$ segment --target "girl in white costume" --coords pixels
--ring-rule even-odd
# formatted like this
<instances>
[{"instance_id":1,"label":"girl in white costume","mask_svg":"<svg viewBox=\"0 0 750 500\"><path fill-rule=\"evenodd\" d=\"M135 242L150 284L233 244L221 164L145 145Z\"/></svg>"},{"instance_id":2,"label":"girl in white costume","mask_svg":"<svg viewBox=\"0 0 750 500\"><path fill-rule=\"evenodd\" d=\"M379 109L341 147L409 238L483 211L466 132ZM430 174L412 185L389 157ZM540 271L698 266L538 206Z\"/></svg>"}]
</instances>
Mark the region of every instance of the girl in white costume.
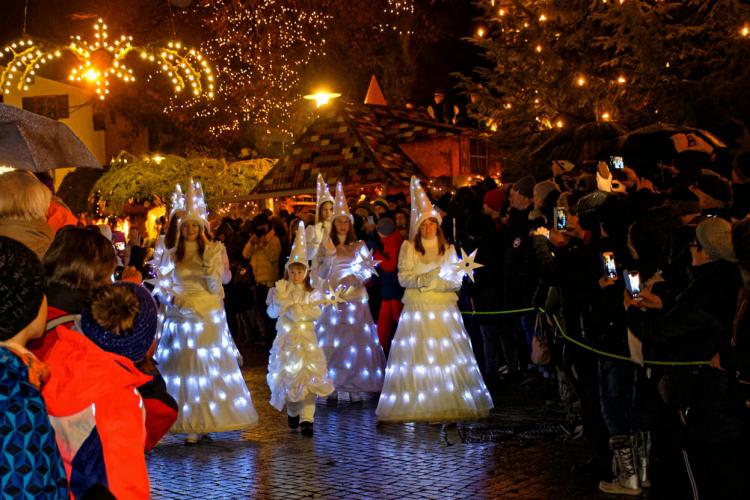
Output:
<instances>
[{"instance_id":1,"label":"girl in white costume","mask_svg":"<svg viewBox=\"0 0 750 500\"><path fill-rule=\"evenodd\" d=\"M239 353L228 330L224 311L222 282L228 281L228 268L222 243L209 241L206 236L206 211L200 184L193 185L191 180L186 198L186 214L180 221L180 234L176 247L163 251L155 292L168 303L162 332L155 358L159 365L169 393L177 400L179 407L178 419L170 430L174 433L187 433L186 444L195 444L207 433L240 429L255 424L258 418L252 403L251 396L240 370Z\"/></svg>"},{"instance_id":2,"label":"girl in white costume","mask_svg":"<svg viewBox=\"0 0 750 500\"><path fill-rule=\"evenodd\" d=\"M319 347L315 332L315 323L321 314L321 305L324 301L321 293L313 289L310 280L305 249L304 224L300 221L289 260L286 265L287 277L276 282L276 286L270 290L267 300L269 317L277 318L277 334L270 353L267 381L271 391L271 405L281 412L286 404L289 428L295 429L299 426L303 435L312 436L316 396L326 397L334 391L333 383L327 376L327 365L325 355Z\"/></svg>"},{"instance_id":3,"label":"girl in white costume","mask_svg":"<svg viewBox=\"0 0 750 500\"><path fill-rule=\"evenodd\" d=\"M323 241L331 231L334 201L327 186L321 174L318 174L317 181L316 223L305 228L306 248L306 257L312 264L313 283L317 286L316 279L317 261L316 257Z\"/></svg>"},{"instance_id":4,"label":"girl in white costume","mask_svg":"<svg viewBox=\"0 0 750 500\"><path fill-rule=\"evenodd\" d=\"M403 299L404 304L389 356L383 388L376 411L378 422L449 421L483 418L494 405L479 370L459 311L456 304L463 274L456 267L458 260L454 247L446 242L440 229L440 216L430 203L416 179L412 177L412 217L410 240L403 243L399 257L399 281L406 289Z\"/></svg>"},{"instance_id":5,"label":"girl in white costume","mask_svg":"<svg viewBox=\"0 0 750 500\"><path fill-rule=\"evenodd\" d=\"M326 237L318 254L318 274L322 282L321 289L342 290L341 296L345 302L325 306L317 329L319 343L326 355L330 377L339 393L350 393L351 400L359 400L361 392L379 392L382 386L385 357L378 340L376 328L369 309L367 291L363 283L374 273L373 262L364 242L356 240L353 229L353 221L345 198L340 181L337 186L333 220L332 238Z\"/></svg>"}]
</instances>

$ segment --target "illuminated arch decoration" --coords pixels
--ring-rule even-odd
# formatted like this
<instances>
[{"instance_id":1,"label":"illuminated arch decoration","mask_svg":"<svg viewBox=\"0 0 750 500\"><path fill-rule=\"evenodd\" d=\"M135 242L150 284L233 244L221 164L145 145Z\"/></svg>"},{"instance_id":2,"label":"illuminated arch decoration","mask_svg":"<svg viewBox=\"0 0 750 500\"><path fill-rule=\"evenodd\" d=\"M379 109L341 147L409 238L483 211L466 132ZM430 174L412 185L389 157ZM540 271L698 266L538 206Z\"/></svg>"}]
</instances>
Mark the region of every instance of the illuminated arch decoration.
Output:
<instances>
[{"instance_id":1,"label":"illuminated arch decoration","mask_svg":"<svg viewBox=\"0 0 750 500\"><path fill-rule=\"evenodd\" d=\"M94 26L94 42L87 41L78 36L71 37L71 44L63 46L49 45L29 39L14 42L0 51L0 63L4 58L11 57L0 74L0 87L7 95L14 84L18 90L26 91L33 81L33 77L41 67L66 53L72 54L78 62L69 72L70 81L85 82L93 84L98 97L103 100L109 93L110 78L117 78L127 83L136 81L132 69L126 65L125 58L132 52L139 52L142 61L158 65L160 72L170 79L176 95L186 90L194 96L206 95L209 99L214 97L214 74L205 57L194 48L186 47L180 42L169 42L164 46L153 45L141 47L133 45L131 36L122 36L110 43L106 24L100 18Z\"/></svg>"}]
</instances>

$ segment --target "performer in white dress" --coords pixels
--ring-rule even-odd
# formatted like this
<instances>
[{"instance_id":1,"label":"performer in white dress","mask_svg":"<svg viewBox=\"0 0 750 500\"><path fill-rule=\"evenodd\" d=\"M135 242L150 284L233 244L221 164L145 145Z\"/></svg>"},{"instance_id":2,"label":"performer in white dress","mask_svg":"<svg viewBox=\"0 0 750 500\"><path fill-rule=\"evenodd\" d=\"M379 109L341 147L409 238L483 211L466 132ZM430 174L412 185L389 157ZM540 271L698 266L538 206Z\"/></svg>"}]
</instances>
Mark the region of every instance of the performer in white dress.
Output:
<instances>
[{"instance_id":1,"label":"performer in white dress","mask_svg":"<svg viewBox=\"0 0 750 500\"><path fill-rule=\"evenodd\" d=\"M379 392L382 386L385 358L369 308L367 291L363 283L373 275L375 262L363 241L356 240L353 229L353 219L349 211L340 181L337 186L333 220L333 238L326 238L317 256L319 265L318 274L322 281L321 290L341 290L345 302L325 306L317 329L319 343L326 355L330 376L339 395L354 401L361 400L361 393Z\"/></svg>"},{"instance_id":2,"label":"performer in white dress","mask_svg":"<svg viewBox=\"0 0 750 500\"><path fill-rule=\"evenodd\" d=\"M321 174L318 174L317 181L316 223L305 228L306 246L306 252L307 260L312 262L313 270L313 276L317 265L316 256L325 237L330 233L333 214L334 199L331 195L328 187Z\"/></svg>"},{"instance_id":3,"label":"performer in white dress","mask_svg":"<svg viewBox=\"0 0 750 500\"><path fill-rule=\"evenodd\" d=\"M313 289L310 279L305 246L304 225L300 220L289 260L286 266L286 276L271 289L267 298L269 317L277 318L277 334L270 353L267 380L271 393L271 405L281 412L287 406L288 424L291 429L301 428L301 434L309 436L313 435L313 427L316 396L326 397L334 391L333 382L327 377L327 362L324 354L319 347L315 331L315 323L321 315L321 306L325 301L323 294Z\"/></svg>"},{"instance_id":4,"label":"performer in white dress","mask_svg":"<svg viewBox=\"0 0 750 500\"><path fill-rule=\"evenodd\" d=\"M222 243L209 241L206 236L206 210L199 184L193 185L191 180L186 197L186 215L180 220L180 234L176 247L165 250L159 268L155 293L168 303L162 332L155 358L159 365L169 393L177 400L179 407L178 419L169 431L173 433L187 433L186 444L196 444L206 433L226 431L244 428L257 422L257 415L252 403L251 396L240 370L239 353L228 330L222 301L223 295L222 283L230 279Z\"/></svg>"},{"instance_id":5,"label":"performer in white dress","mask_svg":"<svg viewBox=\"0 0 750 500\"><path fill-rule=\"evenodd\" d=\"M457 304L457 292L460 288L463 272L458 269L459 262L454 247L447 243L440 228L441 217L430 203L416 179L412 177L412 217L410 240L403 243L399 257L399 281L406 289L403 299L404 306L390 351L383 388L376 411L378 422L453 421L486 417L494 404L480 374Z\"/></svg>"}]
</instances>

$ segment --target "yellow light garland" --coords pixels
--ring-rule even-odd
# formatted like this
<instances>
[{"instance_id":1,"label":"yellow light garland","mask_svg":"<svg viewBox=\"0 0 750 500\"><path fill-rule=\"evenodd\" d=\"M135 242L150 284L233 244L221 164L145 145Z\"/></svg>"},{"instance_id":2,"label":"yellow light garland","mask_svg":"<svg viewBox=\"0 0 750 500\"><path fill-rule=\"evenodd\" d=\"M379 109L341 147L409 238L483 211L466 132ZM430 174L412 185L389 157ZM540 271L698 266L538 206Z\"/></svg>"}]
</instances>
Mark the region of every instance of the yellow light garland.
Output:
<instances>
[{"instance_id":1,"label":"yellow light garland","mask_svg":"<svg viewBox=\"0 0 750 500\"><path fill-rule=\"evenodd\" d=\"M26 91L38 69L50 61L61 57L64 51L76 57L77 65L70 70L69 77L71 81L90 83L94 85L96 94L103 100L109 92L110 78L115 77L127 83L135 81L134 72L125 64L125 59L132 51L139 51L143 62L159 64L161 70L172 82L176 94L189 87L193 96L206 95L210 98L214 98L214 79L213 72L204 56L195 49L186 47L180 42L169 42L166 47L137 47L132 44L132 37L124 35L110 43L107 25L100 18L94 26L94 42L85 41L79 36L73 36L70 44L65 46L48 45L30 40L22 40L5 47L0 54L0 59L7 54L12 58L0 75L0 86L7 95L16 80L18 90Z\"/></svg>"}]
</instances>

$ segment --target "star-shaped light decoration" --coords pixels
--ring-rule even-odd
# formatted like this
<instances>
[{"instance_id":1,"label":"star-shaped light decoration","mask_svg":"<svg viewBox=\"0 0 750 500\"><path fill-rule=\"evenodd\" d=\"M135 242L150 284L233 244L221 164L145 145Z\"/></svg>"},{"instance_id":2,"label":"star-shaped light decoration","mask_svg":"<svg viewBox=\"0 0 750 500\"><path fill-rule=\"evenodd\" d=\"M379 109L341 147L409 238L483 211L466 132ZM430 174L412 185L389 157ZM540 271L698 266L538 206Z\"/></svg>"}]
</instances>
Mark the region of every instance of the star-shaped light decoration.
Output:
<instances>
[{"instance_id":1,"label":"star-shaped light decoration","mask_svg":"<svg viewBox=\"0 0 750 500\"><path fill-rule=\"evenodd\" d=\"M378 274L376 270L377 265L381 263L381 261L374 258L374 252L371 248L366 254L364 251L358 253L352 266L354 272L361 275L366 279Z\"/></svg>"},{"instance_id":2,"label":"star-shaped light decoration","mask_svg":"<svg viewBox=\"0 0 750 500\"><path fill-rule=\"evenodd\" d=\"M470 254L467 255L463 250L464 249L459 249L462 256L460 260L456 263L454 265L455 272L459 274L464 274L470 278L473 283L474 281L474 270L483 267L483 265L475 262L475 259L477 251L476 249Z\"/></svg>"},{"instance_id":3,"label":"star-shaped light decoration","mask_svg":"<svg viewBox=\"0 0 750 500\"><path fill-rule=\"evenodd\" d=\"M56 45L29 39L14 42L0 51L0 60L7 56L11 58L0 75L0 89L7 94L14 82L19 90L25 91L33 84L36 73L41 67L66 53L73 55L76 61L69 73L69 80L87 83L93 86L98 97L103 100L109 94L110 78L117 78L125 82L135 82L134 72L126 64L126 57L133 51L140 52L140 60L159 65L161 72L171 81L175 94L187 89L193 96L206 95L210 98L214 98L214 77L205 57L195 49L184 46L181 42L171 41L164 46L156 45L137 47L132 44L132 37L124 35L110 42L107 25L100 18L94 26L94 41L88 41L73 35L69 45Z\"/></svg>"},{"instance_id":4,"label":"star-shaped light decoration","mask_svg":"<svg viewBox=\"0 0 750 500\"><path fill-rule=\"evenodd\" d=\"M340 303L344 303L345 299L341 296L344 291L344 287L338 287L334 290L329 284L329 286L325 293L325 304L336 305Z\"/></svg>"}]
</instances>

